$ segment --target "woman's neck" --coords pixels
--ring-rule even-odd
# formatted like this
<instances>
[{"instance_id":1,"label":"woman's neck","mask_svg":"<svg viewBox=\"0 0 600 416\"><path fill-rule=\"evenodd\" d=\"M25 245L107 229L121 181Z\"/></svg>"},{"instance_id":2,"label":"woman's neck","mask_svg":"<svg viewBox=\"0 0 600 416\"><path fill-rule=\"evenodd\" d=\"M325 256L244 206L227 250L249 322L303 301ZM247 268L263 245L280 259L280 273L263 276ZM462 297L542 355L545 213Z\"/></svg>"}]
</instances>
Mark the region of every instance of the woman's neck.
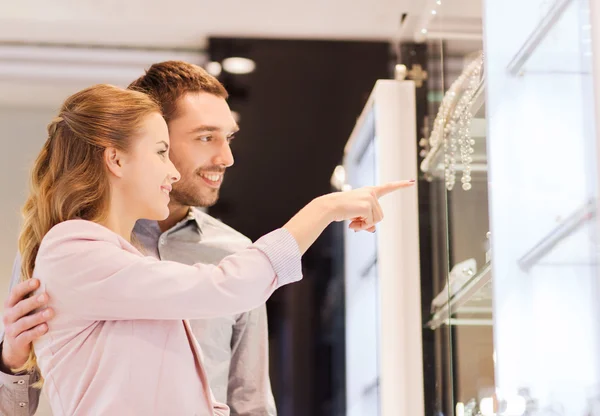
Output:
<instances>
[{"instance_id":1,"label":"woman's neck","mask_svg":"<svg viewBox=\"0 0 600 416\"><path fill-rule=\"evenodd\" d=\"M130 243L135 222L129 223L126 224L122 219L118 220L110 217L99 223L114 232L123 238Z\"/></svg>"},{"instance_id":2,"label":"woman's neck","mask_svg":"<svg viewBox=\"0 0 600 416\"><path fill-rule=\"evenodd\" d=\"M127 241L131 242L132 233L136 222L139 219L128 215L128 211L127 207L122 207L114 197L111 202L108 214L104 220L99 223L119 235Z\"/></svg>"}]
</instances>

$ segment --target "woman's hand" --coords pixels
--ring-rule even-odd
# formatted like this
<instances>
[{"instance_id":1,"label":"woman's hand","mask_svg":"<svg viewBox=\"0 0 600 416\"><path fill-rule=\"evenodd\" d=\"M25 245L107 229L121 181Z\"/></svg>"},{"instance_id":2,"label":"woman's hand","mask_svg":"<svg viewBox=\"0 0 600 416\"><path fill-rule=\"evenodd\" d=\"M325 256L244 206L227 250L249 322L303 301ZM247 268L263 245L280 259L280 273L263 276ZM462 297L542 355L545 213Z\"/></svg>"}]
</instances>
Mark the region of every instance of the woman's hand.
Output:
<instances>
[{"instance_id":1,"label":"woman's hand","mask_svg":"<svg viewBox=\"0 0 600 416\"><path fill-rule=\"evenodd\" d=\"M337 192L318 197L306 206L283 226L296 239L301 253L305 252L331 222L350 220L350 227L356 231L365 230L373 232L377 223L383 219L383 213L378 199L385 195L402 188L413 186L415 181L399 181L377 186L360 188L355 190L343 192Z\"/></svg>"},{"instance_id":2,"label":"woman's hand","mask_svg":"<svg viewBox=\"0 0 600 416\"><path fill-rule=\"evenodd\" d=\"M401 181L397 182L393 182L378 186L365 187L350 191L333 193L320 197L323 203L327 208L331 214L331 221L341 221L350 220L350 228L356 231L366 230L371 232L375 230L375 225L383 219L384 214L379 203L379 198L384 196L399 189L409 187L414 185L415 181Z\"/></svg>"}]
</instances>

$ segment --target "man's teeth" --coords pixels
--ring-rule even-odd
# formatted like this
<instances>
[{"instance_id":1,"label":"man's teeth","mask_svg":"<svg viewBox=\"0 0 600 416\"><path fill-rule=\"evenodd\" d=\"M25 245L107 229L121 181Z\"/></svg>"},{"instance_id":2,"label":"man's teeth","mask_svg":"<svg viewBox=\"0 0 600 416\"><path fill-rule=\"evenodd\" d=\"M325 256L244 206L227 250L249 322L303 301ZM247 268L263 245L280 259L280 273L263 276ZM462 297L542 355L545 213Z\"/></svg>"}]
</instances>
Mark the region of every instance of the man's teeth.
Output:
<instances>
[{"instance_id":1,"label":"man's teeth","mask_svg":"<svg viewBox=\"0 0 600 416\"><path fill-rule=\"evenodd\" d=\"M222 176L223 175L217 174L202 174L201 176L210 180L210 181L217 182L221 180Z\"/></svg>"},{"instance_id":2,"label":"man's teeth","mask_svg":"<svg viewBox=\"0 0 600 416\"><path fill-rule=\"evenodd\" d=\"M163 192L167 195L169 195L169 191L167 189L163 188L161 188L162 192Z\"/></svg>"}]
</instances>

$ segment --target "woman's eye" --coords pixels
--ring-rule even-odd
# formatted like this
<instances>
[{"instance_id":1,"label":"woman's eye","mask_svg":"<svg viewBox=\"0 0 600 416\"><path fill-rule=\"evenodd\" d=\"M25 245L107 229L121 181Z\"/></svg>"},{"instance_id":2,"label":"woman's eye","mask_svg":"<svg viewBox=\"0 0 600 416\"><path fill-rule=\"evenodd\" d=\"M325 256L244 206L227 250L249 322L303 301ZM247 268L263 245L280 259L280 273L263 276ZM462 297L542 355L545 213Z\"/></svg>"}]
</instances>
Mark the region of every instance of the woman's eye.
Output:
<instances>
[{"instance_id":1,"label":"woman's eye","mask_svg":"<svg viewBox=\"0 0 600 416\"><path fill-rule=\"evenodd\" d=\"M165 157L167 153L167 150L162 150L157 153L162 157Z\"/></svg>"}]
</instances>

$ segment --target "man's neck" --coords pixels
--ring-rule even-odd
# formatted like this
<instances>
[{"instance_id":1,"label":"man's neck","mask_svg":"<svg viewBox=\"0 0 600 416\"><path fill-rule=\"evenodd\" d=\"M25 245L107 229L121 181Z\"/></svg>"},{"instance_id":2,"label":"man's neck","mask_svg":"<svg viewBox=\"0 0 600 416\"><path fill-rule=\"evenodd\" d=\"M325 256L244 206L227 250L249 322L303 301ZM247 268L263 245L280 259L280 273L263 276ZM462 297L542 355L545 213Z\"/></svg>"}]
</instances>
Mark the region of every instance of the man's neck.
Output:
<instances>
[{"instance_id":1,"label":"man's neck","mask_svg":"<svg viewBox=\"0 0 600 416\"><path fill-rule=\"evenodd\" d=\"M157 222L162 233L170 229L185 218L188 214L191 207L187 206L177 205L173 204L169 204L169 208L170 214L165 220Z\"/></svg>"}]
</instances>

